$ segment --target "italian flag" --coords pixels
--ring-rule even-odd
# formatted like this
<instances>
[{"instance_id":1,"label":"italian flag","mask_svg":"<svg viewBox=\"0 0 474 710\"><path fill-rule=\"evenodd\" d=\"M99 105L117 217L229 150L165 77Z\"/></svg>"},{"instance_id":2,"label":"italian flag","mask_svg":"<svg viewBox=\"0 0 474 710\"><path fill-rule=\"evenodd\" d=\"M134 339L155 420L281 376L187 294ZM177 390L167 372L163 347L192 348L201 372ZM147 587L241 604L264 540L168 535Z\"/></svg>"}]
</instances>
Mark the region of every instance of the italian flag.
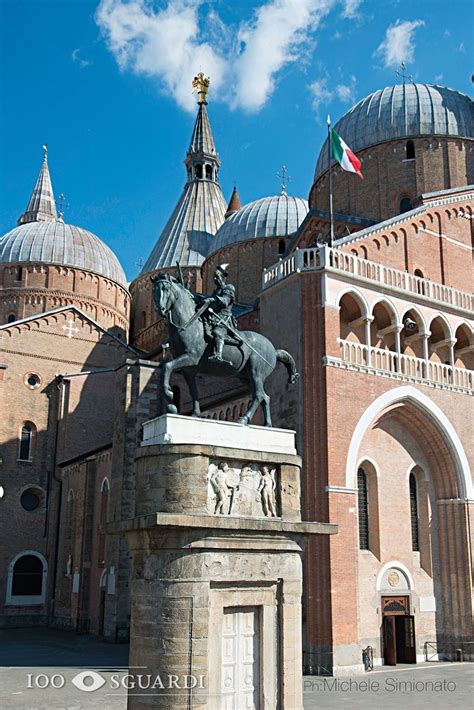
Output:
<instances>
[{"instance_id":1,"label":"italian flag","mask_svg":"<svg viewBox=\"0 0 474 710\"><path fill-rule=\"evenodd\" d=\"M358 174L362 180L363 176L361 172L361 162L351 150L340 136L336 132L335 130L331 128L332 157L339 162L343 170Z\"/></svg>"}]
</instances>

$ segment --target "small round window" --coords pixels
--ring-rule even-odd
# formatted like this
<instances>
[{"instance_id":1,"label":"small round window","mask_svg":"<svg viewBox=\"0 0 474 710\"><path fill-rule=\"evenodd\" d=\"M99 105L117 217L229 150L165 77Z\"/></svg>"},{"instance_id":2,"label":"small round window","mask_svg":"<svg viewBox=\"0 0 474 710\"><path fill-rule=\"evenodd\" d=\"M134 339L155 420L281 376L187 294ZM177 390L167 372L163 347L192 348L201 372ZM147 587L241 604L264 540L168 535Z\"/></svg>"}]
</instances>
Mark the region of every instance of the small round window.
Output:
<instances>
[{"instance_id":1,"label":"small round window","mask_svg":"<svg viewBox=\"0 0 474 710\"><path fill-rule=\"evenodd\" d=\"M41 379L39 375L35 373L28 373L25 377L25 384L31 389L35 389L39 387L41 383Z\"/></svg>"},{"instance_id":2,"label":"small round window","mask_svg":"<svg viewBox=\"0 0 474 710\"><path fill-rule=\"evenodd\" d=\"M41 502L41 491L34 489L27 489L22 493L20 501L23 508L27 511L32 511L36 509L40 506Z\"/></svg>"}]
</instances>

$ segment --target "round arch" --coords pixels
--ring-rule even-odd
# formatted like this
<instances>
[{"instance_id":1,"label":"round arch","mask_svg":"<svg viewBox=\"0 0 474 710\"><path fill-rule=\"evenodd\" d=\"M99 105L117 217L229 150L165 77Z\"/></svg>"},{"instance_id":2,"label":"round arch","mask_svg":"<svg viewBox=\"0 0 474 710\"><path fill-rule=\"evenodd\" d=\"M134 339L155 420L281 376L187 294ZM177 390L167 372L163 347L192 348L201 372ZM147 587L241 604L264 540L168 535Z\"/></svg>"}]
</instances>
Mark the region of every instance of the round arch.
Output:
<instances>
[{"instance_id":1,"label":"round arch","mask_svg":"<svg viewBox=\"0 0 474 710\"><path fill-rule=\"evenodd\" d=\"M393 560L384 564L380 570L377 577L376 584L376 590L379 591L381 590L381 586L382 580L386 572L391 568L399 569L403 573L407 579L410 591L414 590L415 586L413 578L411 573L409 569L403 563L398 560Z\"/></svg>"},{"instance_id":2,"label":"round arch","mask_svg":"<svg viewBox=\"0 0 474 710\"><path fill-rule=\"evenodd\" d=\"M378 480L380 477L380 470L378 465L373 458L367 455L363 455L359 457L357 463L356 470L363 466L364 462L368 462L373 469Z\"/></svg>"},{"instance_id":3,"label":"round arch","mask_svg":"<svg viewBox=\"0 0 474 710\"><path fill-rule=\"evenodd\" d=\"M371 315L374 315L374 310L377 306L383 306L392 317L395 325L401 325L401 320L397 309L390 299L384 296L378 298L371 303L371 309L370 311Z\"/></svg>"},{"instance_id":4,"label":"round arch","mask_svg":"<svg viewBox=\"0 0 474 710\"><path fill-rule=\"evenodd\" d=\"M423 329L419 334L426 334L428 331L425 319L420 309L413 305L409 305L405 307L400 316L400 323L404 323L404 317L410 312L414 313L418 317Z\"/></svg>"},{"instance_id":5,"label":"round arch","mask_svg":"<svg viewBox=\"0 0 474 710\"><path fill-rule=\"evenodd\" d=\"M438 321L441 324L447 338L453 338L453 332L452 328L450 324L443 314L439 313L434 313L430 318L427 324L428 331L431 331L431 327L434 321Z\"/></svg>"},{"instance_id":6,"label":"round arch","mask_svg":"<svg viewBox=\"0 0 474 710\"><path fill-rule=\"evenodd\" d=\"M46 592L46 583L48 572L48 564L47 560L43 554L35 550L26 549L19 552L12 558L9 564L8 569L6 591L6 605L27 606L42 604L45 602ZM35 594L13 595L13 584L15 565L21 558L26 556L30 556L38 558L42 564L41 583L41 590L40 594Z\"/></svg>"},{"instance_id":7,"label":"round arch","mask_svg":"<svg viewBox=\"0 0 474 710\"><path fill-rule=\"evenodd\" d=\"M474 336L474 332L472 327L468 321L464 320L459 320L453 327L454 336L457 337L457 333L460 328L466 331L469 342L471 342Z\"/></svg>"},{"instance_id":8,"label":"round arch","mask_svg":"<svg viewBox=\"0 0 474 710\"><path fill-rule=\"evenodd\" d=\"M368 317L371 312L367 301L363 294L356 290L352 288L347 288L340 291L335 294L335 303L333 304L337 307L340 307L340 302L344 296L349 295L357 302L360 308L362 317Z\"/></svg>"},{"instance_id":9,"label":"round arch","mask_svg":"<svg viewBox=\"0 0 474 710\"><path fill-rule=\"evenodd\" d=\"M349 447L346 468L346 487L350 489L356 489L357 462L359 457L359 448L364 434L373 422L375 418L391 406L397 403L410 402L423 411L437 426L445 438L456 465L456 472L462 497L473 499L472 480L468 461L461 442L452 424L440 408L427 396L411 386L403 386L389 391L377 398L364 412L354 430Z\"/></svg>"}]
</instances>

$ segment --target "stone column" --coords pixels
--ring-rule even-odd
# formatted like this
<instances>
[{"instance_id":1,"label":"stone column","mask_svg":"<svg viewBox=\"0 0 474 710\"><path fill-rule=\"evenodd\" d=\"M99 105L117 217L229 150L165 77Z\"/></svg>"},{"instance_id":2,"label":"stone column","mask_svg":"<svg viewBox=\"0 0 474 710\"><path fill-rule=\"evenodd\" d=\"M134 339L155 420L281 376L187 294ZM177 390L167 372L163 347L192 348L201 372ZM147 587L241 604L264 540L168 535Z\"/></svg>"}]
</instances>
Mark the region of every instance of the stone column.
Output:
<instances>
[{"instance_id":1,"label":"stone column","mask_svg":"<svg viewBox=\"0 0 474 710\"><path fill-rule=\"evenodd\" d=\"M147 677L129 691L128 710L147 708L221 710L225 707L254 707L260 710L302 710L302 649L301 626L302 556L306 535L336 533L336 525L301 522L300 499L300 461L294 446L294 432L170 415L145 423L143 442L137 453L136 482L136 518L109 524L109 532L127 534L132 558L132 598L130 664L131 673Z\"/></svg>"},{"instance_id":2,"label":"stone column","mask_svg":"<svg viewBox=\"0 0 474 710\"><path fill-rule=\"evenodd\" d=\"M395 346L396 352L397 371L401 372L401 343L400 334L403 329L403 325L397 325L394 329Z\"/></svg>"},{"instance_id":3,"label":"stone column","mask_svg":"<svg viewBox=\"0 0 474 710\"><path fill-rule=\"evenodd\" d=\"M424 371L424 379L428 379L429 374L428 370L429 366L428 364L429 360L429 339L431 332L427 331L422 334L423 357L424 363L423 367Z\"/></svg>"},{"instance_id":4,"label":"stone column","mask_svg":"<svg viewBox=\"0 0 474 710\"><path fill-rule=\"evenodd\" d=\"M371 352L371 325L374 319L374 316L368 316L364 318L365 342L367 349L367 353L366 364L370 367L372 363Z\"/></svg>"}]
</instances>

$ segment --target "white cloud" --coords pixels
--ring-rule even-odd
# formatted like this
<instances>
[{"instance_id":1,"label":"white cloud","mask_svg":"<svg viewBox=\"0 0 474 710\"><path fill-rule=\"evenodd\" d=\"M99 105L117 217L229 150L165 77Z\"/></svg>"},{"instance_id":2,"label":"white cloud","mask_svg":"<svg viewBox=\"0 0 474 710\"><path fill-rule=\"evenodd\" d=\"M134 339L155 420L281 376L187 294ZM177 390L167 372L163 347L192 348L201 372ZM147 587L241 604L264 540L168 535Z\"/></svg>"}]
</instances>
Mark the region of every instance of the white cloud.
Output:
<instances>
[{"instance_id":1,"label":"white cloud","mask_svg":"<svg viewBox=\"0 0 474 710\"><path fill-rule=\"evenodd\" d=\"M121 69L158 78L161 88L169 92L184 109L193 110L195 101L190 93L190 83L196 72L201 70L211 77L213 97L225 100L234 108L239 106L248 111L259 111L273 93L280 70L291 62L306 60L311 45L312 35L322 19L339 0L270 0L256 8L251 19L237 27L226 26L214 10L208 10L206 0L168 0L164 7L156 7L152 0L101 0L96 13L96 21L105 36L108 46ZM345 8L358 5L354 0L345 0Z\"/></svg>"},{"instance_id":2,"label":"white cloud","mask_svg":"<svg viewBox=\"0 0 474 710\"><path fill-rule=\"evenodd\" d=\"M199 0L176 0L163 9L154 10L152 5L142 0L133 0L126 2L119 0L102 0L96 13L96 21L106 37L110 49L121 69L129 69L135 73L158 77L163 85L183 108L190 109L196 104L190 93L190 87L193 76L202 68L212 79L214 88L218 91L222 84L225 71L225 63L208 42L199 40L200 35L198 21Z\"/></svg>"},{"instance_id":3,"label":"white cloud","mask_svg":"<svg viewBox=\"0 0 474 710\"><path fill-rule=\"evenodd\" d=\"M85 68L92 65L92 61L83 58L79 56L80 54L80 50L81 49L77 48L72 51L71 56L72 61L79 64L80 68Z\"/></svg>"},{"instance_id":4,"label":"white cloud","mask_svg":"<svg viewBox=\"0 0 474 710\"><path fill-rule=\"evenodd\" d=\"M328 78L322 78L314 81L308 87L312 96L312 106L317 111L320 107L327 108L332 101L336 98L343 103L353 103L355 94L356 82L356 77L352 75L348 84L339 84L332 88L328 87Z\"/></svg>"},{"instance_id":5,"label":"white cloud","mask_svg":"<svg viewBox=\"0 0 474 710\"><path fill-rule=\"evenodd\" d=\"M234 100L235 104L241 102L250 110L259 110L273 91L277 72L285 65L302 57L310 39L310 33L316 29L322 16L328 12L332 4L332 0L275 0L258 8L252 21L246 25L239 27L238 40L242 49L235 66L237 77L237 94Z\"/></svg>"},{"instance_id":6,"label":"white cloud","mask_svg":"<svg viewBox=\"0 0 474 710\"><path fill-rule=\"evenodd\" d=\"M344 18L349 19L357 17L359 13L358 14L359 7L362 1L363 0L345 0L342 15Z\"/></svg>"},{"instance_id":7,"label":"white cloud","mask_svg":"<svg viewBox=\"0 0 474 710\"><path fill-rule=\"evenodd\" d=\"M354 103L356 84L356 77L352 75L349 84L340 84L336 86L336 94L339 99L342 103Z\"/></svg>"},{"instance_id":8,"label":"white cloud","mask_svg":"<svg viewBox=\"0 0 474 710\"><path fill-rule=\"evenodd\" d=\"M414 31L425 24L423 20L419 20L400 22L398 19L396 23L388 27L384 40L376 50L375 54L381 56L384 62L385 67L393 67L397 66L402 62L412 62L415 48L414 39Z\"/></svg>"},{"instance_id":9,"label":"white cloud","mask_svg":"<svg viewBox=\"0 0 474 710\"><path fill-rule=\"evenodd\" d=\"M328 88L327 83L327 79L320 79L316 80L310 84L309 89L313 97L312 104L313 107L316 111L322 105L326 105L330 104L334 97L334 92Z\"/></svg>"}]
</instances>

